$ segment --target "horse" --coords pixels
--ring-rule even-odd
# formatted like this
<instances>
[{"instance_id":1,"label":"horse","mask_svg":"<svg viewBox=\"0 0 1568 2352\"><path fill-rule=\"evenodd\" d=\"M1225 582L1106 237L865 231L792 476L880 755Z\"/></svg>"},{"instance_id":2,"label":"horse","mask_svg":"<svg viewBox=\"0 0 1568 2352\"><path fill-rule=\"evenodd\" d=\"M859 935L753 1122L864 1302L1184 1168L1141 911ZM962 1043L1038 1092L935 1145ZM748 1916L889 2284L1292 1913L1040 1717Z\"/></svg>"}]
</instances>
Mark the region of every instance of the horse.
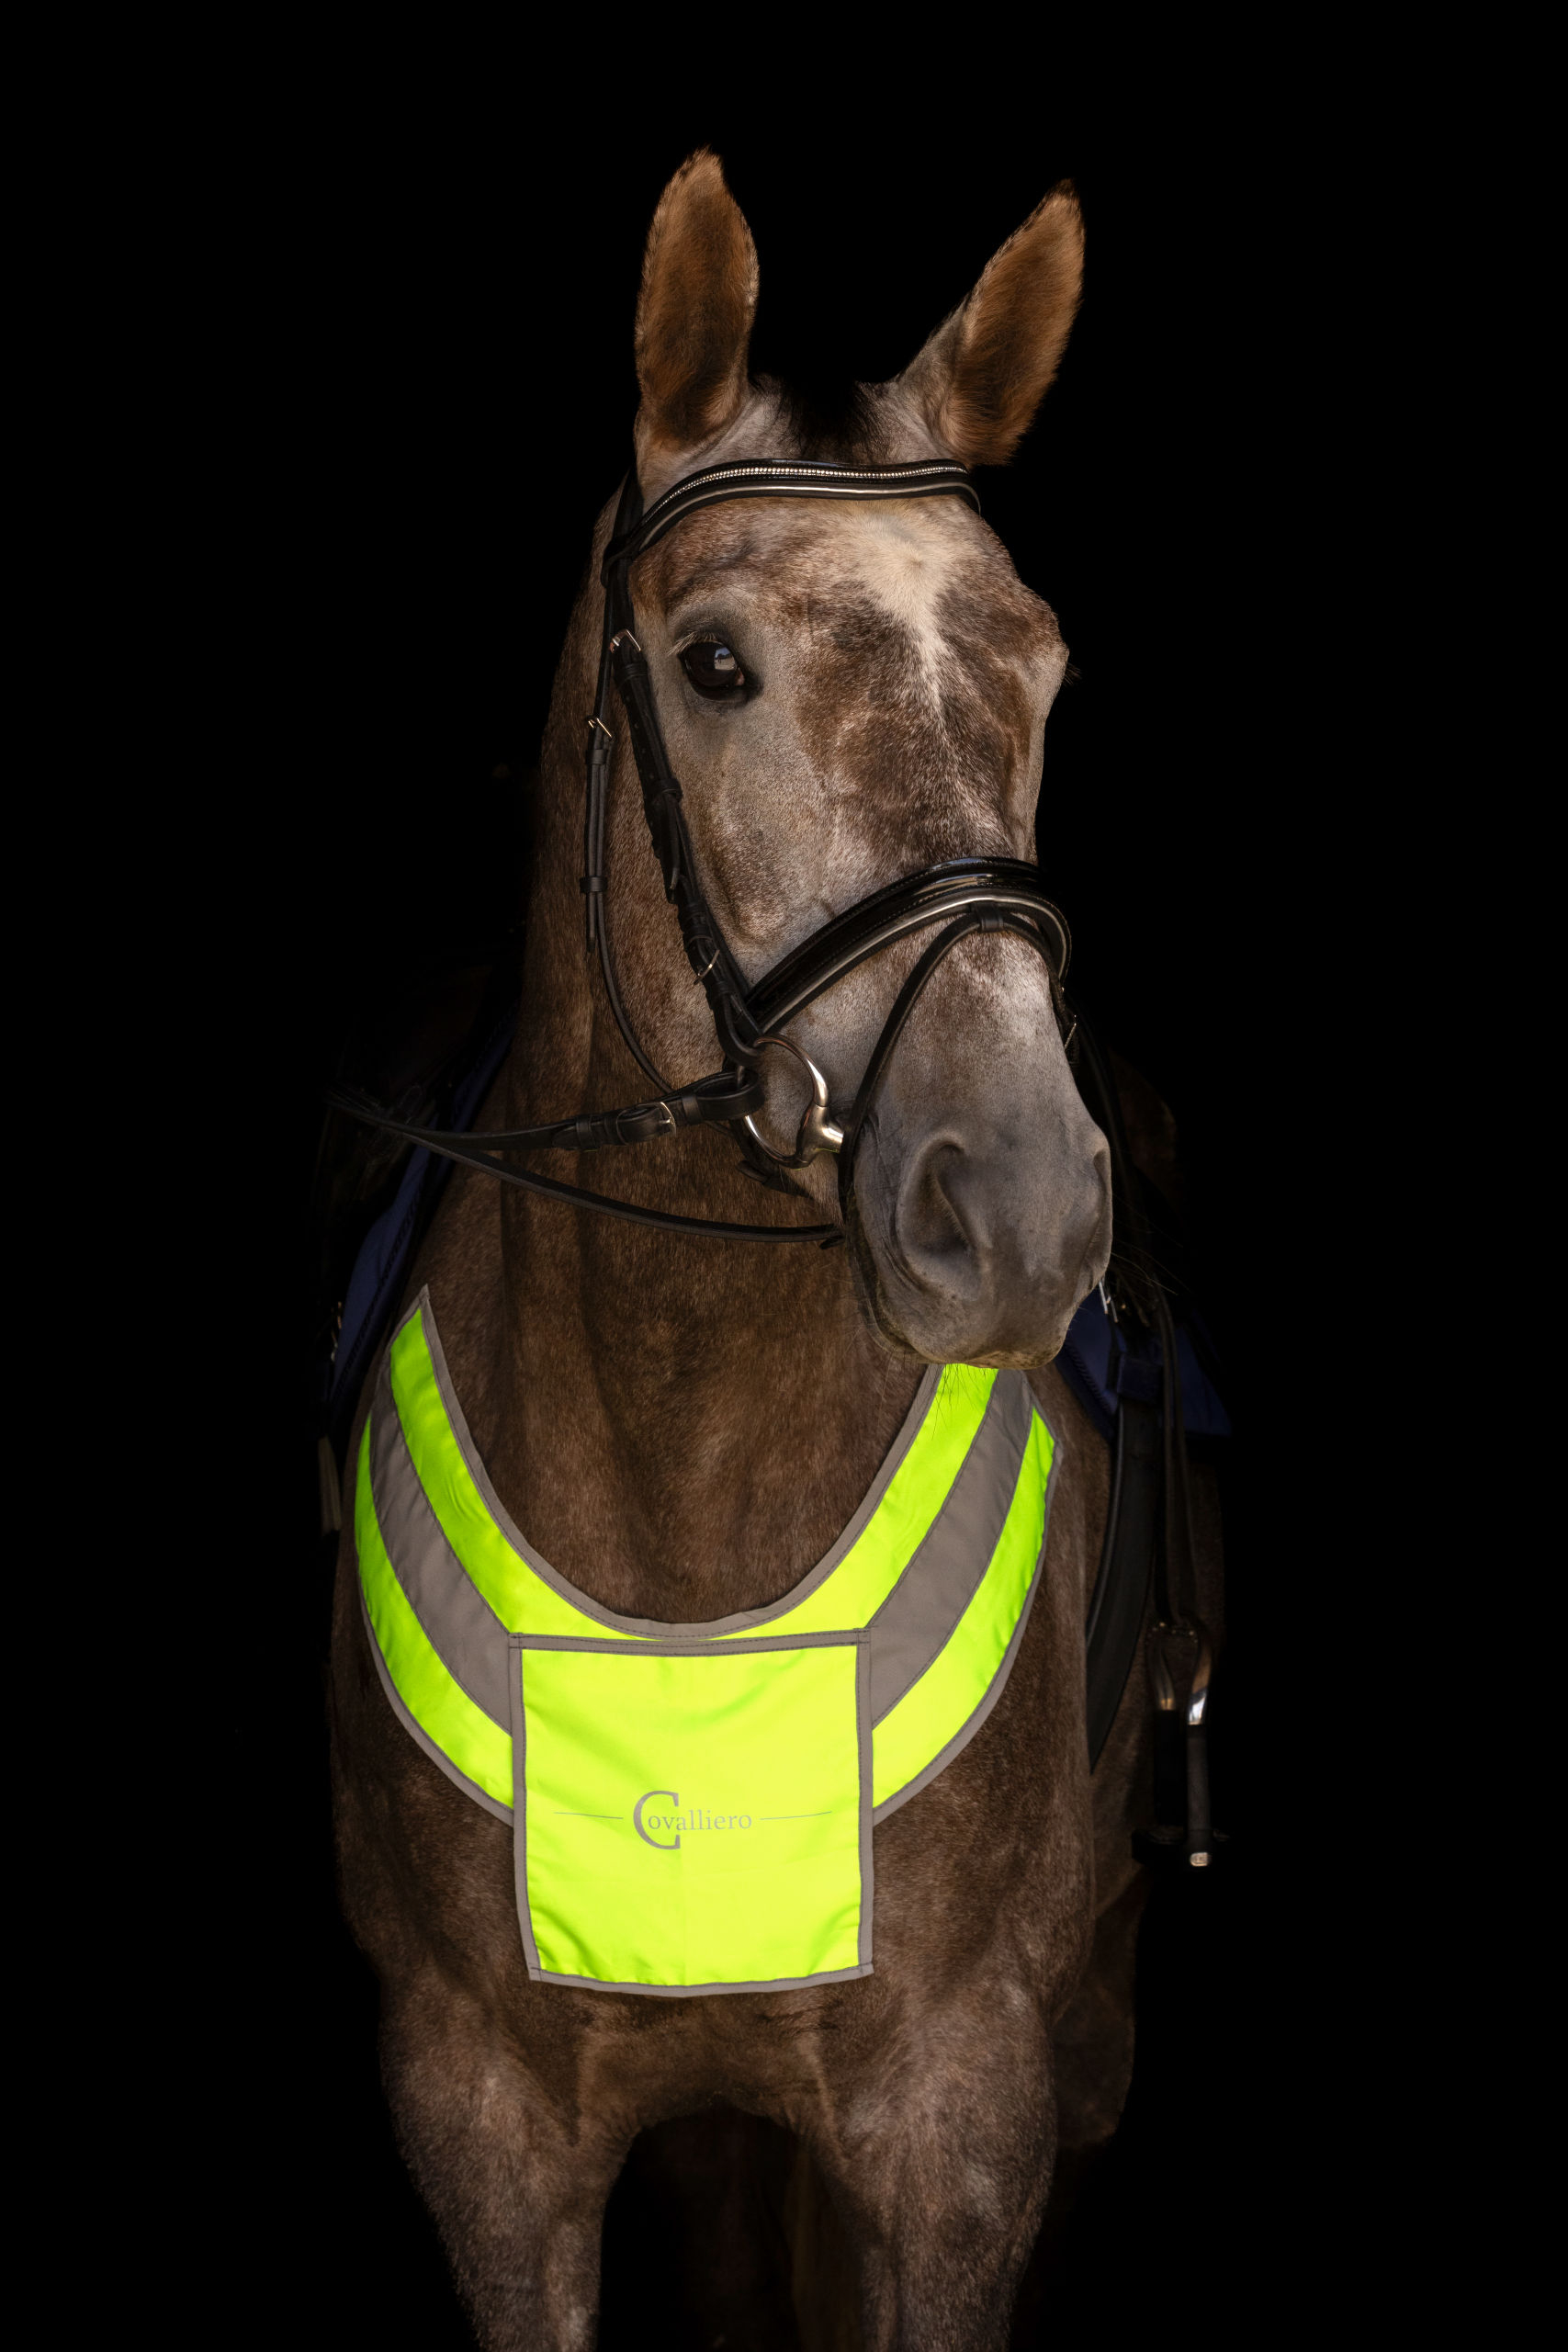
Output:
<instances>
[{"instance_id":1,"label":"horse","mask_svg":"<svg viewBox=\"0 0 1568 2352\"><path fill-rule=\"evenodd\" d=\"M933 1364L1022 1373L1055 1442L1055 1483L1037 1591L1003 1690L977 1735L874 1833L874 1966L846 1981L661 1999L541 1981L525 1963L509 1834L409 1736L382 1686L362 1609L351 1482L371 1383L349 1448L329 1672L334 1812L342 1907L380 1984L382 2075L398 2138L486 2352L578 2352L596 2340L605 2203L629 2159L656 2169L707 2341L976 2352L1002 2344L1054 2180L1112 2133L1131 2080L1133 1948L1145 1884L1128 1834L1148 1771L1145 1672L1135 1668L1092 1773L1085 1736L1085 1614L1108 1510L1107 1449L1053 1363L1075 1311L1105 1274L1111 1243L1108 1146L1074 1084L1052 971L1015 933L979 927L956 944L908 1013L864 1125L846 1197L825 1151L758 1187L728 1129L705 1124L594 1173L609 1198L666 1215L789 1226L807 1204L840 1246L768 1249L599 1215L458 1169L409 1277L438 1323L450 1381L497 1503L579 1594L626 1618L698 1626L778 1602L824 1557L863 1503ZM818 502L756 497L690 512L632 564L637 631L703 887L748 979L773 966L833 914L919 866L978 857L1032 860L1045 722L1068 660L1055 620L970 504L956 498ZM636 319L635 476L649 506L697 471L758 459L966 469L1006 462L1057 371L1080 294L1083 222L1069 186L1049 194L897 380L865 387L831 427L748 364L758 259L716 158L699 152L670 181L649 228ZM558 669L539 769L518 1033L480 1119L523 1128L576 1102L620 1102L640 1079L601 969L582 956L581 776L601 645L600 568L616 519L604 508ZM700 1070L714 1038L644 827L626 728L609 750L603 827L620 992L660 1069ZM923 944L910 935L869 956L793 1022L794 1054L768 1053L759 1140L786 1162L819 1070L834 1104L849 1103ZM783 2231L751 2226L762 2178L783 2187Z\"/></svg>"}]
</instances>

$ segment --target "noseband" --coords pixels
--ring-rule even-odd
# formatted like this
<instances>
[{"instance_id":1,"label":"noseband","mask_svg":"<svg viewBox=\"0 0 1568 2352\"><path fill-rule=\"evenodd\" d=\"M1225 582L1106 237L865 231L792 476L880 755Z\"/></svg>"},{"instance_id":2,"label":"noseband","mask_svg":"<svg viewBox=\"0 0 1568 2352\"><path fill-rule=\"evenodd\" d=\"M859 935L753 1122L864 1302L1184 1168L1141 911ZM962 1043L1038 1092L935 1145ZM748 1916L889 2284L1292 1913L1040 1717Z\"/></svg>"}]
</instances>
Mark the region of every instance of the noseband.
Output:
<instances>
[{"instance_id":1,"label":"noseband","mask_svg":"<svg viewBox=\"0 0 1568 2352\"><path fill-rule=\"evenodd\" d=\"M702 887L684 814L682 787L670 766L646 656L637 635L628 578L632 562L691 513L735 498L893 499L955 494L979 513L979 500L966 469L950 462L852 469L807 461L713 466L683 479L644 513L634 468L624 486L601 572L605 602L595 707L589 718L583 891L589 951L597 953L610 1007L626 1045L658 1091L654 1101L524 1130L460 1134L406 1125L355 1094L333 1090L328 1100L355 1117L510 1183L661 1229L772 1242L840 1241L837 1226L756 1227L665 1214L503 1165L491 1154L541 1149L589 1150L652 1140L689 1125L724 1124L738 1136L749 1171L777 1190L795 1191L777 1170L803 1167L823 1150L838 1154L840 1204L847 1210L856 1148L895 1045L936 967L962 939L976 932L1012 933L1034 947L1045 960L1059 1025L1071 1037L1061 991L1071 947L1066 923L1040 888L1037 866L1008 858L960 859L931 866L889 885L830 919L749 988ZM612 682L633 749L649 830L693 973L705 993L725 1069L682 1091L671 1087L644 1050L623 1005L608 937L604 840L610 762ZM943 925L915 965L889 1012L842 1127L831 1118L825 1076L784 1030L790 1021L885 945L935 925ZM770 1046L783 1049L804 1066L812 1091L791 1154L773 1150L755 1125L765 1097L759 1063Z\"/></svg>"}]
</instances>

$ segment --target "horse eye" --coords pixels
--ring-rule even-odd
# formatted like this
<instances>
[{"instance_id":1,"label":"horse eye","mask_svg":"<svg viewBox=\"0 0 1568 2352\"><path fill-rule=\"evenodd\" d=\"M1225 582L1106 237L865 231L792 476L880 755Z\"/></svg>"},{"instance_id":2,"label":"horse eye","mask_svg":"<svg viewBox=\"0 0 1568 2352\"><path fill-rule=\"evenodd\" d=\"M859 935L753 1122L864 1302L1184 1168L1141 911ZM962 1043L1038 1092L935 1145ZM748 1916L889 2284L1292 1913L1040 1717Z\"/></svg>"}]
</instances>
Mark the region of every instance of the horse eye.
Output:
<instances>
[{"instance_id":1,"label":"horse eye","mask_svg":"<svg viewBox=\"0 0 1568 2352\"><path fill-rule=\"evenodd\" d=\"M679 656L685 674L698 692L713 699L736 695L746 684L746 675L730 648L722 642L701 640L687 646Z\"/></svg>"}]
</instances>

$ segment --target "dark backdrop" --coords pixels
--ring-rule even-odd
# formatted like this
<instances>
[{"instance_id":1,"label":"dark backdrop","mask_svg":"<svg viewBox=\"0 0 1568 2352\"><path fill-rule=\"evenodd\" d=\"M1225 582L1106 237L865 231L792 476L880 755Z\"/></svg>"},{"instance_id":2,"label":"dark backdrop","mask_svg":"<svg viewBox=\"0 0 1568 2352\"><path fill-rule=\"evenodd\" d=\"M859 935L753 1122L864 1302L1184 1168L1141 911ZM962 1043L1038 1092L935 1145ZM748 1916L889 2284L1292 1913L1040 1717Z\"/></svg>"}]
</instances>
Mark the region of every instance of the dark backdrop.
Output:
<instances>
[{"instance_id":1,"label":"dark backdrop","mask_svg":"<svg viewBox=\"0 0 1568 2352\"><path fill-rule=\"evenodd\" d=\"M247 1824L234 1938L206 1989L226 2049L244 2018L243 2076L215 2065L201 2140L217 2188L213 2248L258 2301L356 2343L465 2345L434 2237L394 2154L376 2078L374 1986L338 1924L330 1878L322 1679L330 1575L318 1550L307 1378L314 1300L307 1208L321 1082L349 1025L391 985L416 934L462 944L513 918L530 767L593 516L625 467L635 400L630 333L642 240L661 185L693 145L714 144L757 237L762 288L753 366L820 384L897 372L1050 185L1072 175L1088 216L1088 296L1058 382L1012 468L980 478L987 514L1059 616L1076 671L1048 725L1039 841L1047 886L1072 921L1077 993L1104 1033L1172 1104L1187 1163L1192 1245L1238 1430L1224 1478L1232 1571L1230 1648L1214 1712L1216 1813L1233 1838L1223 1869L1156 1893L1143 1946L1138 2072L1122 2135L1088 2203L1059 2291L1077 2324L1113 2301L1120 2330L1171 2318L1247 2326L1259 2261L1306 2259L1279 2236L1330 2075L1304 2082L1304 1904L1284 1891L1303 1843L1297 1608L1311 1548L1280 1284L1311 1210L1294 1176L1293 1121L1319 1080L1306 1064L1298 923L1317 852L1295 717L1306 688L1286 657L1314 493L1280 276L1290 267L1282 176L1212 143L1200 175L1184 149L1049 130L922 135L915 153L860 110L773 137L723 105L598 141L599 175L585 187L566 127L449 116L406 96L396 108L355 105L279 133L233 262L243 290L232 440L218 477L241 551L215 593L235 686L210 760L216 789L239 777L225 886L210 910L190 1059L224 1068L226 1102L267 1123L235 1179L208 1189L192 1327L239 1333L238 1397L201 1352L187 1392L228 1468L215 1486L232 1521L230 1439L254 1415L232 1558L227 1820Z\"/></svg>"}]
</instances>

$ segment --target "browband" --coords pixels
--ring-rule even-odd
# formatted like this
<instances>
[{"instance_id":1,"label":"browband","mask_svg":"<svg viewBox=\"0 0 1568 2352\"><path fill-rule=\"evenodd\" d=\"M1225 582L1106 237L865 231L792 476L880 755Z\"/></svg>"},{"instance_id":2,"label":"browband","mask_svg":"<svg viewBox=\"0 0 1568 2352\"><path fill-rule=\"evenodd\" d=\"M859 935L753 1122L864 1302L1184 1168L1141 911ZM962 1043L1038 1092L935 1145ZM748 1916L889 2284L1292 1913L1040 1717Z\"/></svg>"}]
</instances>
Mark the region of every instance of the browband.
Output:
<instances>
[{"instance_id":1,"label":"browband","mask_svg":"<svg viewBox=\"0 0 1568 2352\"><path fill-rule=\"evenodd\" d=\"M621 526L606 548L601 571L602 581L607 582L612 565L628 563L652 545L684 515L713 504L738 498L800 496L857 500L953 494L963 497L977 514L981 512L979 497L966 468L946 460L900 466L849 468L807 460L786 463L749 459L705 469L681 480L629 526Z\"/></svg>"}]
</instances>

